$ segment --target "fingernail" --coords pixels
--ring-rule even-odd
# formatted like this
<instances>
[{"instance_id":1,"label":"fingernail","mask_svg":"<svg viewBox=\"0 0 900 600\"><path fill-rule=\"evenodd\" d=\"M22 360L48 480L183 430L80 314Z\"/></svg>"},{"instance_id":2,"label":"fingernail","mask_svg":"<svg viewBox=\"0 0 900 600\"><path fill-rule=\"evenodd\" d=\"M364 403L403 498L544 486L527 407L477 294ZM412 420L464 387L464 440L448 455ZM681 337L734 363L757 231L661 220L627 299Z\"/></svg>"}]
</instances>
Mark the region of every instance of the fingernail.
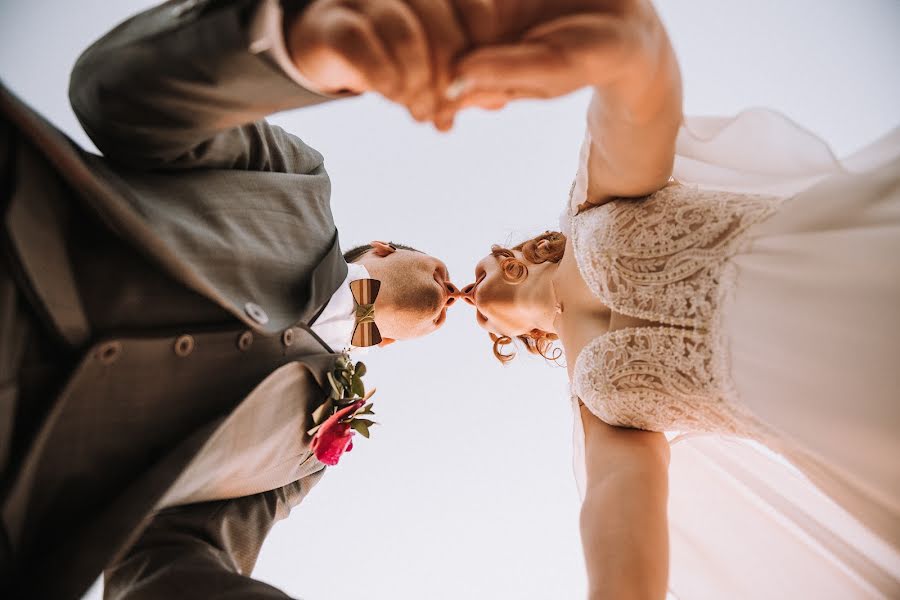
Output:
<instances>
[{"instance_id":1,"label":"fingernail","mask_svg":"<svg viewBox=\"0 0 900 600\"><path fill-rule=\"evenodd\" d=\"M457 78L449 84L444 93L445 98L451 101L458 100L470 85L471 81L461 78Z\"/></svg>"},{"instance_id":2,"label":"fingernail","mask_svg":"<svg viewBox=\"0 0 900 600\"><path fill-rule=\"evenodd\" d=\"M453 126L454 117L442 117L435 122L436 129L442 132L447 132L451 130Z\"/></svg>"},{"instance_id":3,"label":"fingernail","mask_svg":"<svg viewBox=\"0 0 900 600\"><path fill-rule=\"evenodd\" d=\"M410 107L410 113L414 120L419 122L423 122L426 118L426 113L420 102Z\"/></svg>"}]
</instances>

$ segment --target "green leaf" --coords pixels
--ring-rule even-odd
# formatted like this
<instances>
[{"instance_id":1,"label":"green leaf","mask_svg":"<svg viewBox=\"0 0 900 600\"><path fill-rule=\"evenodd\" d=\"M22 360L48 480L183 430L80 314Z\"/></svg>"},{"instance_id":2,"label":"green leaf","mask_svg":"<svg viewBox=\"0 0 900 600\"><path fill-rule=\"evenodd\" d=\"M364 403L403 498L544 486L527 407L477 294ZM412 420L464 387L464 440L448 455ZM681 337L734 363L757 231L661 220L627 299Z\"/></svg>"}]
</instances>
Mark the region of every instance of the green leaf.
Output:
<instances>
[{"instance_id":1,"label":"green leaf","mask_svg":"<svg viewBox=\"0 0 900 600\"><path fill-rule=\"evenodd\" d=\"M342 409L350 405L355 401L351 398L341 398L335 401L338 410Z\"/></svg>"},{"instance_id":2,"label":"green leaf","mask_svg":"<svg viewBox=\"0 0 900 600\"><path fill-rule=\"evenodd\" d=\"M341 355L336 359L335 364L338 370L343 370L347 368L350 364L349 358L345 355Z\"/></svg>"},{"instance_id":3,"label":"green leaf","mask_svg":"<svg viewBox=\"0 0 900 600\"><path fill-rule=\"evenodd\" d=\"M314 423L321 423L325 420L333 413L334 403L332 399L327 399L324 403L314 410L312 415Z\"/></svg>"},{"instance_id":4,"label":"green leaf","mask_svg":"<svg viewBox=\"0 0 900 600\"><path fill-rule=\"evenodd\" d=\"M367 369L364 363L360 361L356 363L355 368L355 374L360 377L366 376Z\"/></svg>"},{"instance_id":5,"label":"green leaf","mask_svg":"<svg viewBox=\"0 0 900 600\"><path fill-rule=\"evenodd\" d=\"M331 372L327 372L327 377L332 389L333 393L340 399L343 395L344 390L343 386L339 383Z\"/></svg>"},{"instance_id":6,"label":"green leaf","mask_svg":"<svg viewBox=\"0 0 900 600\"><path fill-rule=\"evenodd\" d=\"M374 404L370 403L361 408L356 414L360 415L369 414L374 415L375 413L372 409L373 405Z\"/></svg>"},{"instance_id":7,"label":"green leaf","mask_svg":"<svg viewBox=\"0 0 900 600\"><path fill-rule=\"evenodd\" d=\"M365 389L364 385L362 381L359 377L354 377L352 381L351 391L354 396L363 397L365 394Z\"/></svg>"},{"instance_id":8,"label":"green leaf","mask_svg":"<svg viewBox=\"0 0 900 600\"><path fill-rule=\"evenodd\" d=\"M370 437L368 422L364 420L353 420L351 423L351 428L357 431L366 438Z\"/></svg>"}]
</instances>

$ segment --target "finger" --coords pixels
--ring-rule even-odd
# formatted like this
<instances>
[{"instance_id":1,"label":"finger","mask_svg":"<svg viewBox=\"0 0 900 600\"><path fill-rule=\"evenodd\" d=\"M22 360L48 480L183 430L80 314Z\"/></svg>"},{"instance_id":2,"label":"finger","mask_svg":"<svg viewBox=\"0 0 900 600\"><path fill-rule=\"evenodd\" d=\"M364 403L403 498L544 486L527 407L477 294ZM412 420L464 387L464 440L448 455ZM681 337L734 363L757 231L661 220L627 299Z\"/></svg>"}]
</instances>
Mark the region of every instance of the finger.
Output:
<instances>
[{"instance_id":1,"label":"finger","mask_svg":"<svg viewBox=\"0 0 900 600\"><path fill-rule=\"evenodd\" d=\"M498 25L495 3L490 0L453 0L457 17L463 27L472 46L477 47L496 41Z\"/></svg>"},{"instance_id":2,"label":"finger","mask_svg":"<svg viewBox=\"0 0 900 600\"><path fill-rule=\"evenodd\" d=\"M348 10L335 11L324 33L324 41L335 53L357 71L360 77L367 82L369 88L389 98L394 97L399 89L399 73L389 55L372 26L362 15Z\"/></svg>"},{"instance_id":3,"label":"finger","mask_svg":"<svg viewBox=\"0 0 900 600\"><path fill-rule=\"evenodd\" d=\"M470 45L465 29L458 19L457 14L450 0L405 0L420 20L427 36L432 68L432 79L430 87L422 96L423 105L428 109L430 119L438 107L442 92L450 82L457 57L467 49Z\"/></svg>"},{"instance_id":4,"label":"finger","mask_svg":"<svg viewBox=\"0 0 900 600\"><path fill-rule=\"evenodd\" d=\"M449 130L452 126L456 116L460 111L470 108L479 108L484 110L495 111L503 109L506 105L515 100L533 97L533 92L527 91L506 90L502 91L473 91L464 95L454 102L444 104L434 120L436 128L442 131Z\"/></svg>"},{"instance_id":5,"label":"finger","mask_svg":"<svg viewBox=\"0 0 900 600\"><path fill-rule=\"evenodd\" d=\"M399 76L398 87L393 100L406 104L416 116L415 107L411 106L411 101L430 85L432 78L431 65L425 31L415 13L400 1L362 2L360 9L370 21L374 30L398 69ZM421 119L425 116L420 113L417 118Z\"/></svg>"},{"instance_id":6,"label":"finger","mask_svg":"<svg viewBox=\"0 0 900 600\"><path fill-rule=\"evenodd\" d=\"M457 111L469 108L480 108L490 110L497 110L512 101L520 98L527 97L527 92L517 92L513 90L508 90L504 91L477 91L466 95L460 99L456 109Z\"/></svg>"},{"instance_id":7,"label":"finger","mask_svg":"<svg viewBox=\"0 0 900 600\"><path fill-rule=\"evenodd\" d=\"M549 45L538 41L506 46L497 46L476 50L462 59L457 66L457 78L465 83L465 93L493 91L515 90L520 93L527 92L533 97L538 98L556 97L573 91L584 84L579 84L580 78L572 74L573 69L577 69L577 65L572 65L565 54Z\"/></svg>"}]
</instances>

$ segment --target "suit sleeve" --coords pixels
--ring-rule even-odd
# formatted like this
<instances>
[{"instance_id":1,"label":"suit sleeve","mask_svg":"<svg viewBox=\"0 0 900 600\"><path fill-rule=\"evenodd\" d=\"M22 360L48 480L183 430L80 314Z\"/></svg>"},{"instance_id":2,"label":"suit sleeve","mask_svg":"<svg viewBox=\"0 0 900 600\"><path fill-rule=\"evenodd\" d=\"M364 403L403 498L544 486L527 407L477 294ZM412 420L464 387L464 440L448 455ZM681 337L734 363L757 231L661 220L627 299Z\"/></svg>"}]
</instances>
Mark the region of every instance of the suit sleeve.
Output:
<instances>
[{"instance_id":1,"label":"suit sleeve","mask_svg":"<svg viewBox=\"0 0 900 600\"><path fill-rule=\"evenodd\" d=\"M318 166L307 158L311 151L300 140L265 122L264 117L272 113L317 104L331 99L304 88L281 67L268 49L253 39L253 21L263 8L280 8L275 0L182 0L157 6L126 21L93 44L79 58L71 74L69 96L74 111L84 129L108 160L136 169L171 169L220 168L304 173ZM284 0L285 9L295 13L308 3L302 0Z\"/></svg>"},{"instance_id":2,"label":"suit sleeve","mask_svg":"<svg viewBox=\"0 0 900 600\"><path fill-rule=\"evenodd\" d=\"M162 511L155 516L132 547L105 571L104 600L192 600L196 598L223 599L284 599L291 598L277 588L250 577L263 542L275 522L287 516L324 474L323 469L288 486L260 494L235 499L181 506Z\"/></svg>"}]
</instances>

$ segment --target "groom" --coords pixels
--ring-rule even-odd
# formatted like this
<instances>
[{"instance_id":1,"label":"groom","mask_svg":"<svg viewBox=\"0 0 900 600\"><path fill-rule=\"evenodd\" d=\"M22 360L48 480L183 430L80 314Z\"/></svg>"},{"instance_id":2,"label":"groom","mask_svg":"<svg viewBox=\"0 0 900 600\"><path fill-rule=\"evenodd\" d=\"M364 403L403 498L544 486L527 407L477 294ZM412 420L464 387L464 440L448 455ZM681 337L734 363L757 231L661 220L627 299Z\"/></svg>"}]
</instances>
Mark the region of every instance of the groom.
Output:
<instances>
[{"instance_id":1,"label":"groom","mask_svg":"<svg viewBox=\"0 0 900 600\"><path fill-rule=\"evenodd\" d=\"M568 86L553 45L501 49L499 57L468 63L474 87L456 93L456 104L442 102L458 56L492 42L512 42L542 20L585 13L583 0L179 0L156 7L119 26L85 52L73 70L69 97L82 126L104 154L103 159L80 150L0 86L0 202L4 216L0 282L0 586L3 597L76 598L106 569L106 595L113 598L285 597L280 591L248 577L267 532L320 480L325 466L309 450L314 408L325 398L326 376L357 327L350 282L371 277L383 283L374 305L376 322L385 341L422 336L442 325L447 307L459 296L442 262L407 247L376 242L342 257L330 209L330 187L321 154L263 119L269 113L321 103L331 98L373 90L407 107L414 118L448 129L455 111L468 104L496 108L511 98L546 94L544 81Z\"/></svg>"},{"instance_id":2,"label":"groom","mask_svg":"<svg viewBox=\"0 0 900 600\"><path fill-rule=\"evenodd\" d=\"M311 413L325 397L326 375L355 332L355 302L348 283L369 277L382 282L373 306L383 343L425 335L439 328L458 293L441 261L407 247L377 242L342 256L330 208L330 185L321 154L262 118L271 112L317 104L337 95L374 90L404 104L420 119L433 110L435 83L464 42L460 30L443 22L440 2L421 2L421 15L398 2L374 1L356 14L329 0L279 3L271 0L186 0L155 7L118 27L83 53L72 74L69 98L84 128L104 154L102 158L80 150L4 89L0 89L0 167L4 224L0 284L0 366L4 377L0 400L0 510L0 597L78 598L105 567L110 597L158 598L187 593L191 597L283 597L281 591L248 578L262 542L275 521L285 517L321 477L325 467L310 450Z\"/></svg>"}]
</instances>

